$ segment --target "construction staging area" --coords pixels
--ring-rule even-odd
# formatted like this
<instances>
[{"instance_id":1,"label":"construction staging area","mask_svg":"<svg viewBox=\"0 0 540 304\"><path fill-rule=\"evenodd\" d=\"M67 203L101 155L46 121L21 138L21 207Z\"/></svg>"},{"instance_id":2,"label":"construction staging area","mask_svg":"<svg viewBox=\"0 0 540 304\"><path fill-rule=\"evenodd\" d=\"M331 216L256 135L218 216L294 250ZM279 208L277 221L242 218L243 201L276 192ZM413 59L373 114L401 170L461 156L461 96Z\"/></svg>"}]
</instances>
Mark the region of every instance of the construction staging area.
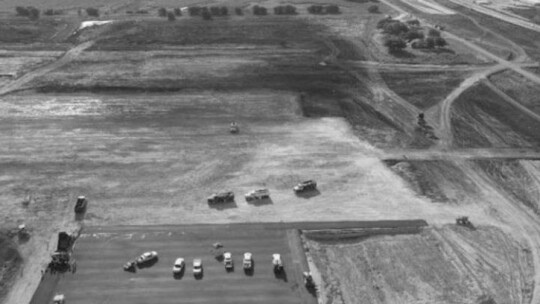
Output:
<instances>
[{"instance_id":1,"label":"construction staging area","mask_svg":"<svg viewBox=\"0 0 540 304\"><path fill-rule=\"evenodd\" d=\"M7 0L0 3L0 204L0 304L101 303L407 303L536 304L540 299L540 135L539 85L540 81L539 8L532 3L501 1L485 3L451 0L311 1L226 1L158 0L154 1L94 0L83 5L77 0ZM243 272L244 253L253 254L254 272ZM185 262L181 275L173 275L173 267L180 256ZM193 276L194 259L202 260L202 276ZM277 253L284 272L275 272L278 259Z\"/></svg>"}]
</instances>

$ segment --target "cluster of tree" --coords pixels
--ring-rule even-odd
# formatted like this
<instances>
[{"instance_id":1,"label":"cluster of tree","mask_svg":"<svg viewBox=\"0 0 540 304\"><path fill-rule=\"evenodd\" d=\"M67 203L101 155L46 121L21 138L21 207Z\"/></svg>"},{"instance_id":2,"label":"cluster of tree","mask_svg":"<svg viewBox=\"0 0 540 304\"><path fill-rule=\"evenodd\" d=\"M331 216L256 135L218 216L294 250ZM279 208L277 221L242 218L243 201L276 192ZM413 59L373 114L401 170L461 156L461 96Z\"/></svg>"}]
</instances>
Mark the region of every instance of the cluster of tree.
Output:
<instances>
[{"instance_id":1,"label":"cluster of tree","mask_svg":"<svg viewBox=\"0 0 540 304\"><path fill-rule=\"evenodd\" d=\"M319 5L312 5L308 7L308 12L311 14L339 14L340 12L339 6L335 5L325 5L327 6Z\"/></svg>"},{"instance_id":2,"label":"cluster of tree","mask_svg":"<svg viewBox=\"0 0 540 304\"><path fill-rule=\"evenodd\" d=\"M133 11L129 10L125 12L128 14L147 14L150 13L146 10L141 10Z\"/></svg>"},{"instance_id":3,"label":"cluster of tree","mask_svg":"<svg viewBox=\"0 0 540 304\"><path fill-rule=\"evenodd\" d=\"M417 20L411 20L404 23L398 20L394 20L389 18L378 21L377 28L382 29L386 36L384 45L392 52L398 51L406 48L408 42L412 42L410 47L417 48L422 48L431 49L437 47L443 47L447 45L446 40L440 36L440 32L435 29L430 29L428 32L428 37L426 38L423 30L420 26L420 22Z\"/></svg>"},{"instance_id":4,"label":"cluster of tree","mask_svg":"<svg viewBox=\"0 0 540 304\"><path fill-rule=\"evenodd\" d=\"M235 7L235 11L236 15L243 15L243 11L242 8L237 7L236 9Z\"/></svg>"},{"instance_id":5,"label":"cluster of tree","mask_svg":"<svg viewBox=\"0 0 540 304\"><path fill-rule=\"evenodd\" d=\"M280 6L274 7L274 14L277 15L295 15L297 14L296 7L295 7L291 5L288 5L284 6Z\"/></svg>"},{"instance_id":6,"label":"cluster of tree","mask_svg":"<svg viewBox=\"0 0 540 304\"><path fill-rule=\"evenodd\" d=\"M191 16L200 16L205 20L211 20L213 15L214 16L226 16L230 13L229 12L228 8L224 6L220 7L216 6L210 7L211 8L205 7L194 6L188 8L188 14ZM243 12L240 8L236 8L235 11L237 15L241 15L244 13Z\"/></svg>"},{"instance_id":7,"label":"cluster of tree","mask_svg":"<svg viewBox=\"0 0 540 304\"><path fill-rule=\"evenodd\" d=\"M177 16L181 16L182 14L181 10L179 8L175 8L171 11L169 11L166 9L162 7L158 9L158 16L162 17L166 17L169 21L175 21Z\"/></svg>"},{"instance_id":8,"label":"cluster of tree","mask_svg":"<svg viewBox=\"0 0 540 304\"><path fill-rule=\"evenodd\" d=\"M99 15L99 9L91 7L87 8L86 7L86 12L88 16L99 17L100 13Z\"/></svg>"},{"instance_id":9,"label":"cluster of tree","mask_svg":"<svg viewBox=\"0 0 540 304\"><path fill-rule=\"evenodd\" d=\"M268 13L266 8L265 7L261 7L257 5L253 6L253 14L256 15L267 15Z\"/></svg>"},{"instance_id":10,"label":"cluster of tree","mask_svg":"<svg viewBox=\"0 0 540 304\"><path fill-rule=\"evenodd\" d=\"M40 14L40 10L34 7L30 6L26 7L18 6L16 8L16 13L18 16L22 16L27 17L32 20L36 20L39 19Z\"/></svg>"}]
</instances>

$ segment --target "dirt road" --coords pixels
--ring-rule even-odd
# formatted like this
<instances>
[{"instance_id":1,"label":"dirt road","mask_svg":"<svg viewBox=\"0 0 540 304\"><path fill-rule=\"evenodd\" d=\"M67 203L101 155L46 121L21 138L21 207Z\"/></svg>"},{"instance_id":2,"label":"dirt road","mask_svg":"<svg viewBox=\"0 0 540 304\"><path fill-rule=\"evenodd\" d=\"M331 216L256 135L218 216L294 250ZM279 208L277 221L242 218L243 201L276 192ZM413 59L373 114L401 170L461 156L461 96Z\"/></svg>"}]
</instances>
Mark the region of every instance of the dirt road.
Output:
<instances>
[{"instance_id":1,"label":"dirt road","mask_svg":"<svg viewBox=\"0 0 540 304\"><path fill-rule=\"evenodd\" d=\"M38 77L42 76L68 63L80 55L80 53L92 46L94 43L94 41L87 41L76 46L69 50L59 59L49 64L32 71L25 74L21 77L15 80L0 88L0 96L2 96L19 90L24 89L24 85L30 82L34 79Z\"/></svg>"},{"instance_id":2,"label":"dirt road","mask_svg":"<svg viewBox=\"0 0 540 304\"><path fill-rule=\"evenodd\" d=\"M394 151L390 150L385 150L381 156L381 159L386 160L463 160L486 159L509 159L507 160L515 159L540 160L540 150L522 148L518 149L512 148L486 148L484 149L452 149L440 150L436 149L422 150L398 150Z\"/></svg>"}]
</instances>

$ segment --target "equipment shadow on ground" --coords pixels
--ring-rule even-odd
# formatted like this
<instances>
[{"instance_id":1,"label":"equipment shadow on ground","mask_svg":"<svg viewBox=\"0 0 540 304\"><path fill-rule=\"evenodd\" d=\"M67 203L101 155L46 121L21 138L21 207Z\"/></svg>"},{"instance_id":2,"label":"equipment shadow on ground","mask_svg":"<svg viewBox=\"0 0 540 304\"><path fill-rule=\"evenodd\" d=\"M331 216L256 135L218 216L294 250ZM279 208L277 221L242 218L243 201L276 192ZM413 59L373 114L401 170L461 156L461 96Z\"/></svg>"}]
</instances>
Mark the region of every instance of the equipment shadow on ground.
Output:
<instances>
[{"instance_id":1,"label":"equipment shadow on ground","mask_svg":"<svg viewBox=\"0 0 540 304\"><path fill-rule=\"evenodd\" d=\"M278 272L274 272L274 275L276 279L279 279L285 281L283 282L288 282L287 274L284 268L283 270L282 270Z\"/></svg>"},{"instance_id":2,"label":"equipment shadow on ground","mask_svg":"<svg viewBox=\"0 0 540 304\"><path fill-rule=\"evenodd\" d=\"M153 259L142 263L140 263L136 266L140 269L142 269L151 267L157 263L159 259L157 258Z\"/></svg>"},{"instance_id":3,"label":"equipment shadow on ground","mask_svg":"<svg viewBox=\"0 0 540 304\"><path fill-rule=\"evenodd\" d=\"M246 276L250 276L250 277L254 275L255 269L255 261L252 261L252 267L249 269L244 269L244 272Z\"/></svg>"},{"instance_id":4,"label":"equipment shadow on ground","mask_svg":"<svg viewBox=\"0 0 540 304\"><path fill-rule=\"evenodd\" d=\"M173 273L173 278L176 280L181 280L184 276L185 272L185 268L186 267L182 268L181 272L177 273Z\"/></svg>"},{"instance_id":5,"label":"equipment shadow on ground","mask_svg":"<svg viewBox=\"0 0 540 304\"><path fill-rule=\"evenodd\" d=\"M238 208L238 206L235 201L230 201L232 202L220 203L208 203L208 206L213 209L220 210L224 210L229 209Z\"/></svg>"},{"instance_id":6,"label":"equipment shadow on ground","mask_svg":"<svg viewBox=\"0 0 540 304\"><path fill-rule=\"evenodd\" d=\"M307 199L318 196L322 193L319 190L315 189L310 191L300 192L296 193L296 196L306 199Z\"/></svg>"},{"instance_id":7,"label":"equipment shadow on ground","mask_svg":"<svg viewBox=\"0 0 540 304\"><path fill-rule=\"evenodd\" d=\"M271 198L266 198L268 199L252 200L246 202L249 204L255 206L261 206L273 204L273 202Z\"/></svg>"}]
</instances>

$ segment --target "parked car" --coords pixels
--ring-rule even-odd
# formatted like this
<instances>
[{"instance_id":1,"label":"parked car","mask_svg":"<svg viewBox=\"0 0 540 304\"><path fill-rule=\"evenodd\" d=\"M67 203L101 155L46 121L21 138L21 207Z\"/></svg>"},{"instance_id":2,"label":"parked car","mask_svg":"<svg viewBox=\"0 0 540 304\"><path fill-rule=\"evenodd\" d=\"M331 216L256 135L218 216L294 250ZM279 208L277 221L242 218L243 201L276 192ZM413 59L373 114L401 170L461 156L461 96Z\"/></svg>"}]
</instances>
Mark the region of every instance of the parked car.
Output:
<instances>
[{"instance_id":1,"label":"parked car","mask_svg":"<svg viewBox=\"0 0 540 304\"><path fill-rule=\"evenodd\" d=\"M199 276L202 275L203 269L202 260L197 258L193 260L193 273L195 276Z\"/></svg>"},{"instance_id":2,"label":"parked car","mask_svg":"<svg viewBox=\"0 0 540 304\"><path fill-rule=\"evenodd\" d=\"M230 191L228 191L224 192L214 193L207 198L207 202L210 204L217 203L225 203L234 201L234 193Z\"/></svg>"},{"instance_id":3,"label":"parked car","mask_svg":"<svg viewBox=\"0 0 540 304\"><path fill-rule=\"evenodd\" d=\"M139 256L136 260L137 265L143 264L150 261L154 260L158 258L158 255L156 251L149 251L151 252L147 252L143 253L140 257Z\"/></svg>"},{"instance_id":4,"label":"parked car","mask_svg":"<svg viewBox=\"0 0 540 304\"><path fill-rule=\"evenodd\" d=\"M225 252L223 255L224 260L223 258L224 265L227 270L232 270L234 267L232 258L232 254L229 252Z\"/></svg>"},{"instance_id":5,"label":"parked car","mask_svg":"<svg viewBox=\"0 0 540 304\"><path fill-rule=\"evenodd\" d=\"M293 190L297 193L303 192L306 191L312 191L316 189L317 185L315 181L311 180L307 180L300 183L293 187Z\"/></svg>"},{"instance_id":6,"label":"parked car","mask_svg":"<svg viewBox=\"0 0 540 304\"><path fill-rule=\"evenodd\" d=\"M256 189L258 190L253 190L245 194L245 197L246 201L259 200L266 199L270 198L270 194L268 189Z\"/></svg>"},{"instance_id":7,"label":"parked car","mask_svg":"<svg viewBox=\"0 0 540 304\"><path fill-rule=\"evenodd\" d=\"M253 264L253 258L251 253L247 252L245 254L244 252L243 265L243 269L247 271L252 270Z\"/></svg>"},{"instance_id":8,"label":"parked car","mask_svg":"<svg viewBox=\"0 0 540 304\"><path fill-rule=\"evenodd\" d=\"M175 260L172 270L174 275L175 274L179 274L184 270L185 264L184 259L180 257Z\"/></svg>"},{"instance_id":9,"label":"parked car","mask_svg":"<svg viewBox=\"0 0 540 304\"><path fill-rule=\"evenodd\" d=\"M280 254L276 253L272 255L272 262L275 274L276 273L278 273L282 271L283 270L283 266Z\"/></svg>"}]
</instances>

